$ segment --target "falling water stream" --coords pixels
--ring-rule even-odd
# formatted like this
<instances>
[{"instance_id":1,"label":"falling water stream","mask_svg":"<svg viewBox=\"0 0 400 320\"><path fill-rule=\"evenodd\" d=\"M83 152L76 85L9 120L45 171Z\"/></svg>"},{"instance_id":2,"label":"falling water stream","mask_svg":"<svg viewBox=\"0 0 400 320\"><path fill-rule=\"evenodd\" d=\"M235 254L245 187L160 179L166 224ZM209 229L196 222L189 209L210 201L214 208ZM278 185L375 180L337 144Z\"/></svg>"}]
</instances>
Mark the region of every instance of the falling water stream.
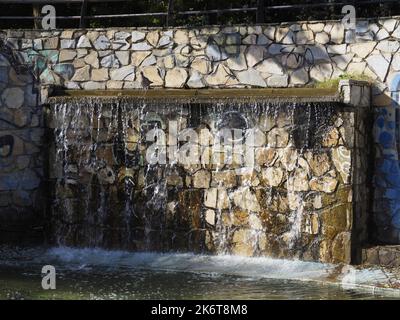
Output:
<instances>
[{"instance_id":1,"label":"falling water stream","mask_svg":"<svg viewBox=\"0 0 400 320\"><path fill-rule=\"evenodd\" d=\"M65 101L61 99L50 108L50 116L54 134L55 164L49 171L55 189L52 207L52 237L55 244L85 247L102 247L106 248L167 251L173 249L203 252L205 221L203 210L195 231L184 223L185 217L174 217L172 223L168 223L168 212L182 200L177 195L179 190L194 188L184 180L203 166L198 164L186 166L172 161L169 153L166 164L154 165L146 162L146 152L151 144L144 139L150 130L164 130L168 135L169 121L177 121L179 130L204 127L210 130L214 137L225 128L245 131L260 125L260 117L267 115L264 130L269 130L276 125L268 123L269 119L277 119L285 109L288 130L294 136L290 137L289 148L295 148L299 154L316 143L329 113L333 113L333 106L326 106L322 118L318 112L319 105L302 105L283 103L224 101L207 104L184 103L180 100L158 103L137 100L84 98ZM296 244L301 236L301 227L303 223L301 193L291 191L290 177L286 176L285 189L289 197L295 198L299 205L290 213L288 227L285 237L291 249L295 249ZM230 201L228 210L216 208L215 239L216 251L225 254L230 253L229 243L232 236L232 229L226 221L232 218L233 207ZM251 232L253 247L257 248L260 234L269 231L257 225ZM184 247L175 244L182 237L186 237ZM217 165L210 171L218 172L227 167ZM257 218L251 215L250 227L257 224ZM175 178L179 180L172 185L167 182ZM231 158L237 156L228 148ZM224 187L223 182L219 182L218 189ZM173 147L178 148L183 144L179 142ZM253 188L245 183L244 188ZM275 192L265 187L266 192ZM230 166L236 170L244 165L238 167Z\"/></svg>"}]
</instances>

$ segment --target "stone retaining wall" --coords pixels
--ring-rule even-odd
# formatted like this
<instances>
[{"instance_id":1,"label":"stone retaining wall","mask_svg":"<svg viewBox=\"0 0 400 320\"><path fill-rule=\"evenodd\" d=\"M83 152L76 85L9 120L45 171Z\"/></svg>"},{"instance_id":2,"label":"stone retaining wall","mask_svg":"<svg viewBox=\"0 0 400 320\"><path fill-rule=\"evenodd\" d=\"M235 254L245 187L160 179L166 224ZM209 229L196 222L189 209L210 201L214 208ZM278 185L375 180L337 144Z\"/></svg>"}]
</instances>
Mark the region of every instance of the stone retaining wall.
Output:
<instances>
[{"instance_id":1,"label":"stone retaining wall","mask_svg":"<svg viewBox=\"0 0 400 320\"><path fill-rule=\"evenodd\" d=\"M42 100L46 99L47 88L56 86L69 89L91 89L195 88L291 87L304 86L337 78L342 75L353 76L361 74L368 77L374 82L373 93L373 104L379 108L375 127L376 159L374 221L373 235L377 241L397 243L400 238L400 171L398 163L396 132L397 86L391 85L400 69L400 29L399 18L358 21L356 31L345 30L339 22L304 22L274 25L161 29L143 29L129 28L90 30L59 30L48 32L25 30L10 30L0 31L0 36L18 57L19 61L30 66L42 86ZM2 102L7 96L2 92Z\"/></svg>"},{"instance_id":2,"label":"stone retaining wall","mask_svg":"<svg viewBox=\"0 0 400 320\"><path fill-rule=\"evenodd\" d=\"M182 99L152 101L128 98L51 98L49 125L53 128L53 142L50 154L57 155L51 162L50 176L52 195L52 240L63 245L167 251L172 250L278 257L338 263L358 262L357 255L361 255L360 244L366 241L367 198L366 133L369 101L369 94L362 105L354 106L330 102L295 104L289 102L271 103L260 101L216 101L212 104L193 101L189 103ZM231 145L221 138L221 129L232 130L247 130ZM154 142L146 139L153 128L164 131L166 136L157 133L158 151L153 150ZM190 156L184 152L190 128L198 134L198 140L192 140ZM157 155L157 163L150 164L148 154ZM176 124L179 130L177 136L168 136ZM368 92L367 88L353 83L353 90L361 89ZM248 163L248 155L254 155L254 163ZM343 91L350 88L348 83L342 83ZM182 163L188 156L194 163ZM165 157L167 164L160 163Z\"/></svg>"},{"instance_id":3,"label":"stone retaining wall","mask_svg":"<svg viewBox=\"0 0 400 320\"><path fill-rule=\"evenodd\" d=\"M44 129L43 128L42 113L39 107L39 91L32 75L28 70L21 68L20 64L13 59L12 52L0 56L0 90L1 94L0 105L0 241L20 241L29 234L37 232L31 227L42 226L43 222L40 218L43 214L44 208L40 186L43 179L43 171L44 159L42 155Z\"/></svg>"},{"instance_id":4,"label":"stone retaining wall","mask_svg":"<svg viewBox=\"0 0 400 320\"><path fill-rule=\"evenodd\" d=\"M196 29L122 29L69 30L48 32L32 31L4 31L1 36L6 39L9 46L17 51L24 62L35 65L42 85L54 85L72 89L109 89L159 87L171 88L240 87L276 87L301 86L337 78L343 74L358 75L362 74L381 83L375 92L375 104L385 104L385 98L381 93L388 93L390 80L400 68L397 52L399 48L400 30L397 18L378 21L359 21L355 32L344 29L340 22L316 22L257 26L211 27Z\"/></svg>"}]
</instances>

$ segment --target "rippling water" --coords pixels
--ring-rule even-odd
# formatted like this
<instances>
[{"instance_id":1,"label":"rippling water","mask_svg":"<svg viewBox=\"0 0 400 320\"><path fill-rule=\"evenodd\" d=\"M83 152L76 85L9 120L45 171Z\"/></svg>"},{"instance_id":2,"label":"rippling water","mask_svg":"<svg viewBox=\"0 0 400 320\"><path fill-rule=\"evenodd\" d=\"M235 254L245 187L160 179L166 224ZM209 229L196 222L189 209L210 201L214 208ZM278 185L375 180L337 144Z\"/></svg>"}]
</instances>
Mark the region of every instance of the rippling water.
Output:
<instances>
[{"instance_id":1,"label":"rippling water","mask_svg":"<svg viewBox=\"0 0 400 320\"><path fill-rule=\"evenodd\" d=\"M323 279L334 270L335 266L320 264L277 260L265 258L250 258L226 256L201 256L190 254L172 254L136 253L90 249L75 249L63 248L47 249L43 248L23 249L1 248L0 253L0 299L382 299L387 297L353 289L346 289L337 285L300 280L316 280ZM57 290L42 290L41 285L41 267L45 264L53 264L57 271Z\"/></svg>"}]
</instances>

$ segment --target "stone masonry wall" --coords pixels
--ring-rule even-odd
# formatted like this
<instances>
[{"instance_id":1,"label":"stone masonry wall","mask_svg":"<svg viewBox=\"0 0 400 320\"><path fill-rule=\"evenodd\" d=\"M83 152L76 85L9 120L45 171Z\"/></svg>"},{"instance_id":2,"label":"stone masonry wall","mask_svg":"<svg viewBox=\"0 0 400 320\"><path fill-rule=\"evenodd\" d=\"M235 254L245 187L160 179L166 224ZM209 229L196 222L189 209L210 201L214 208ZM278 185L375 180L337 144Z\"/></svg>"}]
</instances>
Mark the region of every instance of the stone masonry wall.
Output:
<instances>
[{"instance_id":1,"label":"stone masonry wall","mask_svg":"<svg viewBox=\"0 0 400 320\"><path fill-rule=\"evenodd\" d=\"M9 30L1 33L10 47L19 53L22 60L35 66L42 85L53 85L71 89L132 89L152 87L178 88L233 87L273 87L304 86L314 82L337 78L343 74L358 75L363 74L381 83L375 92L375 104L381 105L387 103L382 93L388 96L390 80L400 68L397 53L399 48L400 30L397 18L378 21L359 21L355 32L344 29L340 22L315 22L257 26L211 27L196 29L119 29L69 30L48 32Z\"/></svg>"},{"instance_id":2,"label":"stone masonry wall","mask_svg":"<svg viewBox=\"0 0 400 320\"><path fill-rule=\"evenodd\" d=\"M89 30L59 30L48 32L25 30L0 30L0 36L19 57L20 61L31 66L43 87L54 86L71 89L102 89L185 88L222 88L307 86L319 81L335 79L343 75L365 75L374 82L373 93L373 103L377 108L374 137L376 145L374 217L373 235L376 241L398 243L400 239L400 170L398 162L398 150L396 113L399 87L396 78L400 70L400 19L396 17L388 19L359 20L355 30L345 30L341 23L333 21L302 22L270 25L221 27L157 29L137 29L129 28ZM44 100L47 93L42 90Z\"/></svg>"},{"instance_id":3,"label":"stone masonry wall","mask_svg":"<svg viewBox=\"0 0 400 320\"><path fill-rule=\"evenodd\" d=\"M51 203L51 241L64 245L165 251L174 250L276 257L329 262L354 262L355 256L361 253L359 243L365 242L367 202L366 178L367 171L361 158L365 156L365 119L369 100L368 95L362 108L336 103L307 103L295 105L289 102L274 103L251 101L215 101L211 103L187 103L184 99L175 101L95 98L52 98L49 108L49 122L53 136L50 154L55 155L50 167ZM221 142L221 129L248 130L231 144ZM197 132L199 139L192 140L190 160L196 160L185 165L188 128ZM158 151L152 148L154 141L145 139L153 128L164 131L166 136L157 133ZM166 158L167 164L150 164L148 154L157 155L158 160ZM168 136L175 125L179 128L179 136ZM254 155L254 164L245 161L250 154ZM359 252L352 252L352 247L356 247Z\"/></svg>"},{"instance_id":4,"label":"stone masonry wall","mask_svg":"<svg viewBox=\"0 0 400 320\"><path fill-rule=\"evenodd\" d=\"M39 91L30 72L22 67L13 58L11 52L0 55L0 90L1 94L0 105L0 241L19 241L28 234L37 233L33 228L42 225L40 218L43 213L43 209L40 186L43 179L43 158L41 152L43 144L43 123L41 110L38 106Z\"/></svg>"}]
</instances>

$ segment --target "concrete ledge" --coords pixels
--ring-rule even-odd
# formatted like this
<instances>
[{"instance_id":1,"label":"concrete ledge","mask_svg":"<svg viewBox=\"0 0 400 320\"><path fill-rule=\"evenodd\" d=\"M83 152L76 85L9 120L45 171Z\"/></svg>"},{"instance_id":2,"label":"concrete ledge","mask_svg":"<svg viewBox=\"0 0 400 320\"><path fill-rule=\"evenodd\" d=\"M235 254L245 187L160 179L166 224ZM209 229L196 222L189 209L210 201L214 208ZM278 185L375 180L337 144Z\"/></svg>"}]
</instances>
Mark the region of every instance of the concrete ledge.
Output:
<instances>
[{"instance_id":1,"label":"concrete ledge","mask_svg":"<svg viewBox=\"0 0 400 320\"><path fill-rule=\"evenodd\" d=\"M387 246L378 246L362 249L362 259L363 259L362 263L365 265L378 265L387 267L396 268L400 267L400 245L391 245Z\"/></svg>"}]
</instances>

